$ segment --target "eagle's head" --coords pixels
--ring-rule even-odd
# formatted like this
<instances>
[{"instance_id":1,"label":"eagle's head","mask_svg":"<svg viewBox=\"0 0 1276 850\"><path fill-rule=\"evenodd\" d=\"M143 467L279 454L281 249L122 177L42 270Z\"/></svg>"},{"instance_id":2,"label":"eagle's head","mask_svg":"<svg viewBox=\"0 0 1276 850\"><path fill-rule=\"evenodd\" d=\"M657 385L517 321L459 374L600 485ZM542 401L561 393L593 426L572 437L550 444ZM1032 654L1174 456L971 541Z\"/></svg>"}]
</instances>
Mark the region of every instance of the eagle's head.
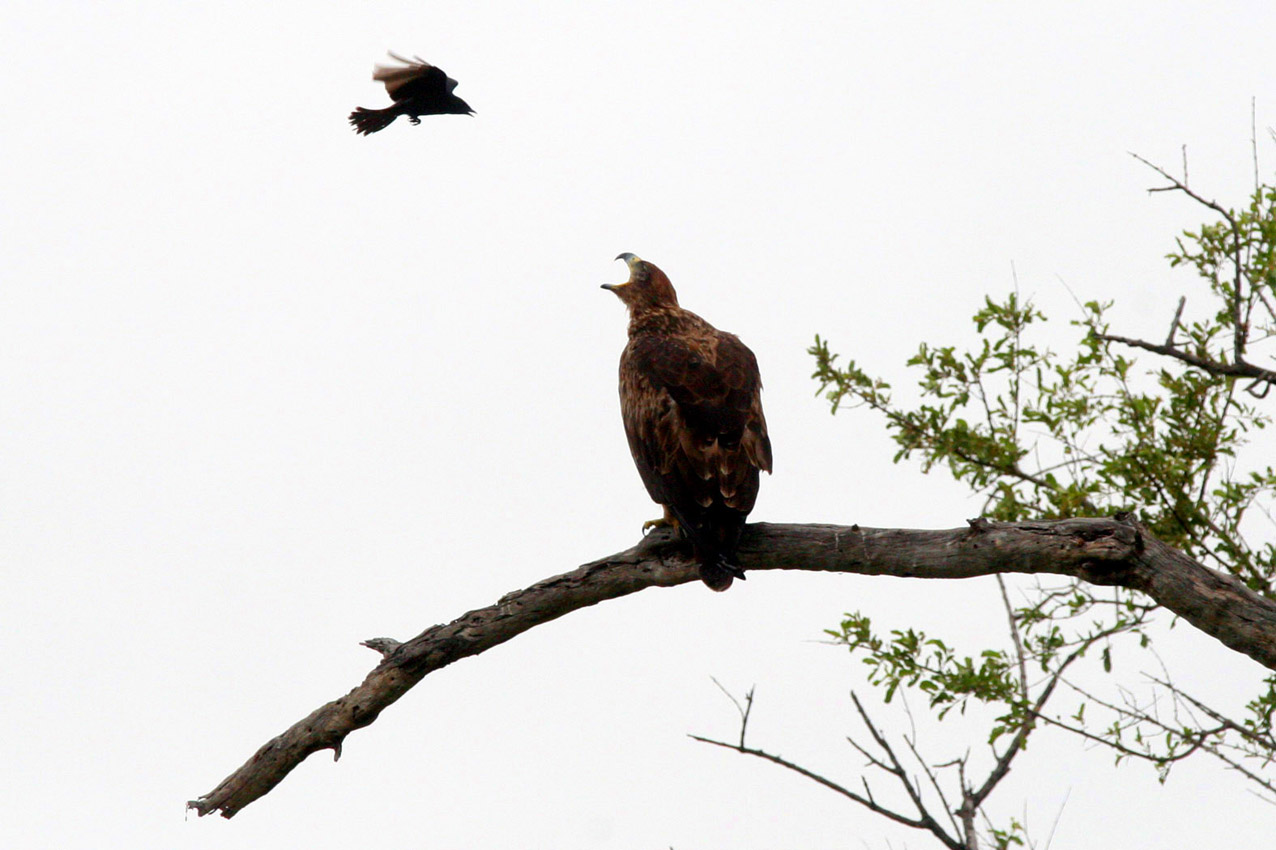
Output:
<instances>
[{"instance_id":1,"label":"eagle's head","mask_svg":"<svg viewBox=\"0 0 1276 850\"><path fill-rule=\"evenodd\" d=\"M675 291L667 276L657 267L631 253L622 253L615 258L626 261L630 273L629 280L620 284L605 284L601 287L615 293L632 313L655 308L677 307L678 303Z\"/></svg>"}]
</instances>

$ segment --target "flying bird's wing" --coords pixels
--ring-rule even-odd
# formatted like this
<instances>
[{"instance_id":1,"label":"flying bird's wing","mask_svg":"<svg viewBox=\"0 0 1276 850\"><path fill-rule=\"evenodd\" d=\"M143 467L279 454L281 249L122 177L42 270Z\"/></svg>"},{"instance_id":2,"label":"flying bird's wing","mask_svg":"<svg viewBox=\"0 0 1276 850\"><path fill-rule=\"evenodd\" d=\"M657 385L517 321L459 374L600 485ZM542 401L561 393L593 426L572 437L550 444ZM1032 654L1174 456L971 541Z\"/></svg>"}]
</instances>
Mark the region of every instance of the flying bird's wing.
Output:
<instances>
[{"instance_id":1,"label":"flying bird's wing","mask_svg":"<svg viewBox=\"0 0 1276 850\"><path fill-rule=\"evenodd\" d=\"M399 115L406 115L412 124L419 124L421 115L450 114L474 114L466 102L452 93L457 84L440 69L417 57L411 60L390 52L390 57L404 64L397 66L374 66L373 80L383 83L393 102L390 106L380 109L356 108L349 116L349 121L358 133L365 135L380 131L391 124Z\"/></svg>"},{"instance_id":2,"label":"flying bird's wing","mask_svg":"<svg viewBox=\"0 0 1276 850\"><path fill-rule=\"evenodd\" d=\"M384 83L388 93L393 100L398 101L408 98L450 93L456 85L456 81L451 81L442 70L425 62L418 57L414 60L409 60L390 52L392 58L405 64L401 66L375 66L373 80Z\"/></svg>"}]
</instances>

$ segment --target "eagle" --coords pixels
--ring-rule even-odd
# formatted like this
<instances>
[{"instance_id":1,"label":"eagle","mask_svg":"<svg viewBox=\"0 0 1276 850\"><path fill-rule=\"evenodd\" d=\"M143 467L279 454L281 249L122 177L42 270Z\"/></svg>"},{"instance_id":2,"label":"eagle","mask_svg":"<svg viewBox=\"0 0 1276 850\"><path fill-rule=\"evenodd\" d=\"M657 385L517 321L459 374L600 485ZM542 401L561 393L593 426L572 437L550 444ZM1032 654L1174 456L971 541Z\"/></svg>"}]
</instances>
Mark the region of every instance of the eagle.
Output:
<instances>
[{"instance_id":1,"label":"eagle","mask_svg":"<svg viewBox=\"0 0 1276 850\"><path fill-rule=\"evenodd\" d=\"M400 115L407 115L414 125L420 123L419 116L431 114L474 114L466 102L452 93L458 82L450 78L440 69L427 63L419 57L409 60L389 51L390 58L405 64L401 66L375 66L372 80L383 82L393 102L391 106L381 109L356 108L348 118L358 133L367 135L385 128Z\"/></svg>"},{"instance_id":2,"label":"eagle","mask_svg":"<svg viewBox=\"0 0 1276 850\"><path fill-rule=\"evenodd\" d=\"M619 388L622 416L630 450L645 487L653 500L664 507L664 517L643 526L672 525L691 541L703 582L715 591L724 591L745 574L733 561L745 521L757 498L761 470L772 471L772 451L761 403L762 384L755 355L737 336L718 330L701 317L680 307L671 281L658 267L628 252L615 258L627 261L630 279L621 284L603 284L625 304L629 311L628 342L619 361Z\"/></svg>"}]
</instances>

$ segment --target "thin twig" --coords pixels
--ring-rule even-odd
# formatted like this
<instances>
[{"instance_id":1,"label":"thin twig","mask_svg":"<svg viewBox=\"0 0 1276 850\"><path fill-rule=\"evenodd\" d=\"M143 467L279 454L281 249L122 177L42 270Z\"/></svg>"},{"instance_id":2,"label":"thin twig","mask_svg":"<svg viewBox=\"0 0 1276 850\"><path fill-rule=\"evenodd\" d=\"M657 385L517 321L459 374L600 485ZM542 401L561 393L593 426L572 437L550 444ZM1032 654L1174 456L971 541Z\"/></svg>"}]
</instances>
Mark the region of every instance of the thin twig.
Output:
<instances>
[{"instance_id":1,"label":"thin twig","mask_svg":"<svg viewBox=\"0 0 1276 850\"><path fill-rule=\"evenodd\" d=\"M1180 297L1166 340L1165 345L1168 348L1175 348L1175 336L1179 327L1182 315L1186 302L1186 295Z\"/></svg>"},{"instance_id":2,"label":"thin twig","mask_svg":"<svg viewBox=\"0 0 1276 850\"><path fill-rule=\"evenodd\" d=\"M1024 702L1028 702L1028 679L1026 669L1026 658L1022 642L1017 625L1017 621L1013 607L1008 597L1005 581L999 574L996 578L1009 623L1009 628L1018 663L1020 678L1020 693Z\"/></svg>"},{"instance_id":3,"label":"thin twig","mask_svg":"<svg viewBox=\"0 0 1276 850\"><path fill-rule=\"evenodd\" d=\"M1251 144L1255 193L1261 191L1261 184L1259 172L1259 160L1257 144L1256 121L1256 97L1251 96Z\"/></svg>"},{"instance_id":4,"label":"thin twig","mask_svg":"<svg viewBox=\"0 0 1276 850\"><path fill-rule=\"evenodd\" d=\"M942 787L934 773L916 748L914 740L904 736L903 739L914 757L926 775L930 783L940 800L952 826L957 834L961 836L961 829L954 815L954 809L947 799ZM942 767L948 765L936 765Z\"/></svg>"},{"instance_id":5,"label":"thin twig","mask_svg":"<svg viewBox=\"0 0 1276 850\"><path fill-rule=\"evenodd\" d=\"M1224 218L1228 224L1232 243L1231 259L1235 268L1230 296L1233 331L1233 360L1236 365L1245 365L1244 354L1248 327L1242 314L1243 293L1242 289L1244 262L1244 253L1241 246L1241 227L1232 213L1214 201L1206 199L1189 189L1185 181L1181 183L1162 169L1136 154L1137 159L1170 181L1172 185L1161 190L1176 190L1181 191L1197 202L1216 212Z\"/></svg>"},{"instance_id":6,"label":"thin twig","mask_svg":"<svg viewBox=\"0 0 1276 850\"><path fill-rule=\"evenodd\" d=\"M964 850L963 845L953 841L929 815L925 814L919 818L911 818L880 805L867 797L850 790L825 777L780 757L755 748L741 747L733 744L695 735L688 735L694 740L764 759L801 775L861 805L898 823L918 829L925 829L933 834L951 850Z\"/></svg>"},{"instance_id":7,"label":"thin twig","mask_svg":"<svg viewBox=\"0 0 1276 850\"><path fill-rule=\"evenodd\" d=\"M1165 688L1178 697L1186 701L1218 723L1240 735L1247 740L1266 749L1276 750L1276 740L1269 736L1263 736L1234 721L1173 685L1167 680L1161 680L1154 677L1148 676L1149 680Z\"/></svg>"},{"instance_id":8,"label":"thin twig","mask_svg":"<svg viewBox=\"0 0 1276 850\"><path fill-rule=\"evenodd\" d=\"M1190 734L1185 734L1183 729L1168 725L1127 702L1127 707L1117 706L1106 700L1101 699L1065 679L1065 684L1080 695L1126 719L1126 724L1120 727L1122 731L1136 726L1141 723L1146 723L1183 742L1188 749L1171 754L1156 754L1132 749L1117 741L1102 737L1045 715L1038 715L1044 722L1100 744L1126 756L1149 762L1159 767L1164 767L1187 758L1199 750L1207 753L1268 791L1276 795L1276 784L1258 775L1220 749L1211 739L1229 730L1227 723L1220 721L1218 727L1196 730Z\"/></svg>"},{"instance_id":9,"label":"thin twig","mask_svg":"<svg viewBox=\"0 0 1276 850\"><path fill-rule=\"evenodd\" d=\"M744 748L747 725L752 710L755 686L751 686L745 697L745 703L743 708L740 703L715 677L710 676L713 682L733 703L741 717L739 746Z\"/></svg>"},{"instance_id":10,"label":"thin twig","mask_svg":"<svg viewBox=\"0 0 1276 850\"><path fill-rule=\"evenodd\" d=\"M1054 836L1070 795L1070 788L1065 791L1064 798L1060 805L1055 817L1052 823L1050 831L1047 837L1046 844L1044 850L1048 850L1052 844Z\"/></svg>"}]
</instances>

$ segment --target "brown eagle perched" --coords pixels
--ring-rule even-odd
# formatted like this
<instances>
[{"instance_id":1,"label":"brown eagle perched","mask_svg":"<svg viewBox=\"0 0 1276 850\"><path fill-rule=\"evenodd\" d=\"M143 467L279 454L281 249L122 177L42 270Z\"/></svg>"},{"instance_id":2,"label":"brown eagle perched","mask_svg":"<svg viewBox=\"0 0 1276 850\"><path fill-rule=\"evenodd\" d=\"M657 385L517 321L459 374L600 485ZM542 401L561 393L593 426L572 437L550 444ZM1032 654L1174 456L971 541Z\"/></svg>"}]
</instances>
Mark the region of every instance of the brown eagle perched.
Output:
<instances>
[{"instance_id":1,"label":"brown eagle perched","mask_svg":"<svg viewBox=\"0 0 1276 850\"><path fill-rule=\"evenodd\" d=\"M400 115L407 115L413 124L420 124L420 115L437 114L474 114L466 102L452 93L458 82L450 78L440 69L427 63L418 57L411 61L390 51L390 57L404 64L400 66L374 66L373 81L383 82L393 102L391 106L381 109L356 108L348 118L358 133L367 135L385 128Z\"/></svg>"},{"instance_id":2,"label":"brown eagle perched","mask_svg":"<svg viewBox=\"0 0 1276 850\"><path fill-rule=\"evenodd\" d=\"M760 397L762 385L755 355L735 335L718 330L699 316L680 307L672 284L662 270L630 253L622 253L631 273L627 283L602 285L617 295L629 310L628 343L620 359L619 386L622 415L632 456L651 499L665 507L665 517L646 525L674 524L692 542L703 582L715 591L727 590L734 578L746 578L733 560L746 517L756 501L761 470L772 472L772 454Z\"/></svg>"}]
</instances>

